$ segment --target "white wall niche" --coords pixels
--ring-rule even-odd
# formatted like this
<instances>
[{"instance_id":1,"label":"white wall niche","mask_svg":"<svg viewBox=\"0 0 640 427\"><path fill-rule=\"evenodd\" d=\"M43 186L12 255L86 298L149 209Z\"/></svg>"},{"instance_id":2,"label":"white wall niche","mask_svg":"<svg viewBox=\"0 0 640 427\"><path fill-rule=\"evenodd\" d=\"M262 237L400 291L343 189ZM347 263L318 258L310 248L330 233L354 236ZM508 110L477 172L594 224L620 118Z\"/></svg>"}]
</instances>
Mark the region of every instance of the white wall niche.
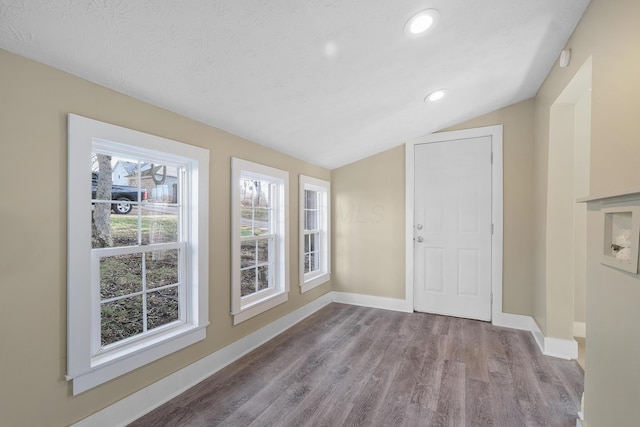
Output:
<instances>
[{"instance_id":1,"label":"white wall niche","mask_svg":"<svg viewBox=\"0 0 640 427\"><path fill-rule=\"evenodd\" d=\"M613 267L635 274L638 274L638 248L640 241L640 201L631 205L626 203L621 205L604 207L602 210L603 214L604 226L603 247L601 259L601 263Z\"/></svg>"}]
</instances>

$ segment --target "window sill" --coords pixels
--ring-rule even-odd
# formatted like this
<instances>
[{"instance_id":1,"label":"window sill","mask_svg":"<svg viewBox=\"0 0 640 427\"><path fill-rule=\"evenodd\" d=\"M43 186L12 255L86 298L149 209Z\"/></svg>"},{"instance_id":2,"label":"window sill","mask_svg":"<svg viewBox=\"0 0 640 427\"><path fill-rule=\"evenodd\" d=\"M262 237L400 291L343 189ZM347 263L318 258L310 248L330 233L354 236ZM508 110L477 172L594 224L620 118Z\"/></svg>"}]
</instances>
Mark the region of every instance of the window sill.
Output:
<instances>
[{"instance_id":1,"label":"window sill","mask_svg":"<svg viewBox=\"0 0 640 427\"><path fill-rule=\"evenodd\" d=\"M115 354L110 354L108 360L103 359L96 363L96 359L102 358L94 358L90 369L86 371L67 376L67 380L73 380L73 395L76 395L94 387L184 348L204 339L206 335L206 325L197 327L190 326L186 328L178 328L170 337L164 336L156 338L156 343L145 342L145 347L135 350L128 348Z\"/></svg>"},{"instance_id":2,"label":"window sill","mask_svg":"<svg viewBox=\"0 0 640 427\"><path fill-rule=\"evenodd\" d=\"M234 326L274 307L287 301L288 299L288 292L282 292L269 297L242 308L238 313L232 313Z\"/></svg>"},{"instance_id":3,"label":"window sill","mask_svg":"<svg viewBox=\"0 0 640 427\"><path fill-rule=\"evenodd\" d=\"M331 277L330 273L327 273L313 278L307 281L300 285L302 293L306 292L325 283L329 281Z\"/></svg>"}]
</instances>

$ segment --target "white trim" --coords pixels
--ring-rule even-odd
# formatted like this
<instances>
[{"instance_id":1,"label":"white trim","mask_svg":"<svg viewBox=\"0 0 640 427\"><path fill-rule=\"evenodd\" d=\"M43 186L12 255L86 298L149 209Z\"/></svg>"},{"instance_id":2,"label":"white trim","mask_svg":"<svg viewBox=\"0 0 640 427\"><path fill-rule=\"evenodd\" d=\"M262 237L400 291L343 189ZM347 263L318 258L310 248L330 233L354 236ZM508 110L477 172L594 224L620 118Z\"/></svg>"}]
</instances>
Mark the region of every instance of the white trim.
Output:
<instances>
[{"instance_id":1,"label":"white trim","mask_svg":"<svg viewBox=\"0 0 640 427\"><path fill-rule=\"evenodd\" d=\"M578 345L576 341L572 339L564 339L545 337L544 342L544 349L543 354L554 357L570 360L574 360L578 358Z\"/></svg>"},{"instance_id":2,"label":"white trim","mask_svg":"<svg viewBox=\"0 0 640 427\"><path fill-rule=\"evenodd\" d=\"M329 274L324 274L322 275L317 277L305 283L300 285L301 291L301 293L304 293L314 288L326 283L331 280L331 275Z\"/></svg>"},{"instance_id":3,"label":"white trim","mask_svg":"<svg viewBox=\"0 0 640 427\"><path fill-rule=\"evenodd\" d=\"M190 345L205 338L208 319L209 246L208 242L209 176L209 150L73 114L68 114L68 204L67 275L67 380L73 380L73 396ZM184 232L188 235L190 255L186 266L191 281L187 293L187 317L183 326L175 329L167 328L167 334L158 334L153 338L132 342L127 351L112 352L112 358L97 357L92 354L92 324L99 325L99 313L93 310L96 290L90 286L92 251L87 249L91 238L91 227L90 181L86 178L91 170L91 153L95 145L106 149L112 145L114 152L125 152L135 155L147 154L152 158L171 159L172 164L181 164L188 172L190 191L186 193L190 228Z\"/></svg>"},{"instance_id":4,"label":"white trim","mask_svg":"<svg viewBox=\"0 0 640 427\"><path fill-rule=\"evenodd\" d=\"M492 291L493 295L492 306L492 319L502 316L502 272L503 248L503 125L495 125L478 128L446 132L434 133L405 144L405 198L406 202L405 239L405 293L407 302L414 308L414 267L413 263L414 255L414 219L413 215L414 207L415 174L414 157L415 145L427 143L482 137L487 136L491 137L493 158L492 171L492 222L494 227L492 238Z\"/></svg>"},{"instance_id":5,"label":"white trim","mask_svg":"<svg viewBox=\"0 0 640 427\"><path fill-rule=\"evenodd\" d=\"M563 339L544 336L536 321L531 316L531 331L542 353L547 356L555 357L567 360L574 360L578 358L578 345L576 341L572 339Z\"/></svg>"},{"instance_id":6,"label":"white trim","mask_svg":"<svg viewBox=\"0 0 640 427\"><path fill-rule=\"evenodd\" d=\"M397 299L382 297L358 294L339 292L332 292L334 302L367 307L411 313L414 311L412 305L405 299Z\"/></svg>"},{"instance_id":7,"label":"white trim","mask_svg":"<svg viewBox=\"0 0 640 427\"><path fill-rule=\"evenodd\" d=\"M272 308L285 302L288 300L288 293L283 292L274 295L268 298L257 301L255 305L244 308L239 313L232 313L233 317L233 324L234 326L246 320Z\"/></svg>"},{"instance_id":8,"label":"white trim","mask_svg":"<svg viewBox=\"0 0 640 427\"><path fill-rule=\"evenodd\" d=\"M232 234L231 243L232 265L231 298L231 313L233 317L233 324L236 325L248 319L287 301L290 288L289 283L289 217L288 213L289 201L289 172L283 170L233 157L231 157L231 226ZM240 286L241 276L241 224L239 184L242 176L249 176L256 179L263 179L277 185L275 197L275 216L273 220L276 226L275 238L274 275L274 288L255 294L255 298L241 296ZM265 296L260 300L260 295Z\"/></svg>"},{"instance_id":9,"label":"white trim","mask_svg":"<svg viewBox=\"0 0 640 427\"><path fill-rule=\"evenodd\" d=\"M545 337L534 318L530 316L505 313L500 313L492 323L497 326L507 327L513 329L526 330L531 332L539 348L544 355L570 360L577 359L578 355L578 351L577 342L572 339L564 339Z\"/></svg>"},{"instance_id":10,"label":"white trim","mask_svg":"<svg viewBox=\"0 0 640 427\"><path fill-rule=\"evenodd\" d=\"M584 322L574 322L573 325L573 333L574 337L586 338L586 323Z\"/></svg>"},{"instance_id":11,"label":"white trim","mask_svg":"<svg viewBox=\"0 0 640 427\"><path fill-rule=\"evenodd\" d=\"M531 332L540 350L544 355L545 351L545 339L544 335L537 324L533 318L532 316L531 318Z\"/></svg>"},{"instance_id":12,"label":"white trim","mask_svg":"<svg viewBox=\"0 0 640 427\"><path fill-rule=\"evenodd\" d=\"M328 282L331 278L331 182L303 175L299 175L299 240L299 280L302 293ZM321 239L320 243L325 249L320 261L321 266L320 270L309 276L305 279L304 269L305 227L304 209L305 205L305 199L304 194L307 189L321 193L324 193L321 215L319 216Z\"/></svg>"},{"instance_id":13,"label":"white trim","mask_svg":"<svg viewBox=\"0 0 640 427\"><path fill-rule=\"evenodd\" d=\"M519 330L532 331L531 323L534 319L530 316L507 313L499 313L499 315L494 317L492 324L496 326L505 327Z\"/></svg>"},{"instance_id":14,"label":"white trim","mask_svg":"<svg viewBox=\"0 0 640 427\"><path fill-rule=\"evenodd\" d=\"M75 427L100 427L125 426L166 402L177 396L228 365L324 307L332 302L332 296L329 292L295 311L190 365L168 376L84 419L73 425Z\"/></svg>"}]
</instances>

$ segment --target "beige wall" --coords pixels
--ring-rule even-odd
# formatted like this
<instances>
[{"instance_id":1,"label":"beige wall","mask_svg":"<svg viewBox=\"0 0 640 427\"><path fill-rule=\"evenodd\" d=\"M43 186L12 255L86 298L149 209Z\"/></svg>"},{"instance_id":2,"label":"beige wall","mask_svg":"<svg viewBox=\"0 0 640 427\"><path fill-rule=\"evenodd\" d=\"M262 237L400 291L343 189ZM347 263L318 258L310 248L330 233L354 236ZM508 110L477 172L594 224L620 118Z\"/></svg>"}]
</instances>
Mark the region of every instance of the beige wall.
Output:
<instances>
[{"instance_id":1,"label":"beige wall","mask_svg":"<svg viewBox=\"0 0 640 427\"><path fill-rule=\"evenodd\" d=\"M198 360L331 290L330 283L301 295L298 284L298 185L298 175L303 174L329 180L329 171L304 163L242 139L4 51L0 51L0 181L4 189L4 201L0 206L0 269L2 276L0 287L0 376L2 383L0 390L0 424L11 426L53 426L68 425L97 411L169 374ZM66 193L67 143L66 120L70 112L206 148L211 151L210 200L210 321L206 340L73 398L64 377L66 368ZM288 302L233 328L230 313L230 156L235 156L287 170L290 174L290 244L292 256L290 262L291 291Z\"/></svg>"},{"instance_id":2,"label":"beige wall","mask_svg":"<svg viewBox=\"0 0 640 427\"><path fill-rule=\"evenodd\" d=\"M565 339L573 339L573 311L574 209L575 202L573 181L574 175L574 125L575 119L574 106L570 104L554 104L551 108L547 176L547 189L546 258L546 313L547 317L545 335Z\"/></svg>"},{"instance_id":3,"label":"beige wall","mask_svg":"<svg viewBox=\"0 0 640 427\"><path fill-rule=\"evenodd\" d=\"M400 299L405 299L405 245L404 241L405 227L405 189L404 145L395 148L332 171L331 176L332 181L333 253L333 290L338 291Z\"/></svg>"},{"instance_id":4,"label":"beige wall","mask_svg":"<svg viewBox=\"0 0 640 427\"><path fill-rule=\"evenodd\" d=\"M591 56L593 61L590 188L593 195L606 192L640 187L640 145L638 138L637 122L640 115L640 85L638 81L640 28L637 24L637 18L640 14L640 3L636 0L592 0L567 46L572 49L573 58L569 67L562 69L555 66L536 97L534 174L536 185L535 211L536 215L536 236L544 236L546 232L546 209L549 145L549 117L551 105L587 59ZM587 267L587 306L586 315L587 331L585 393L586 424L590 427L637 424L636 408L640 400L640 340L637 333L640 320L640 277L600 266L596 256L600 216L590 212L588 219L589 260ZM536 320L549 332L565 326L551 324L555 321L548 313L555 310L554 303L565 304L550 297L556 292L542 279L545 273L545 242L541 239L536 241L534 283Z\"/></svg>"},{"instance_id":5,"label":"beige wall","mask_svg":"<svg viewBox=\"0 0 640 427\"><path fill-rule=\"evenodd\" d=\"M591 135L591 91L587 90L578 100L575 105L575 129L574 198L576 199L588 196L590 191L590 157ZM587 205L576 203L574 209L574 321L584 323L586 319L586 292L587 270Z\"/></svg>"},{"instance_id":6,"label":"beige wall","mask_svg":"<svg viewBox=\"0 0 640 427\"><path fill-rule=\"evenodd\" d=\"M401 146L332 171L334 222L334 290L393 298L404 298L405 288L405 222L404 148ZM533 119L534 103L532 99L508 107L448 129L462 129L499 124L504 124L503 146L504 156L504 233L503 310L510 313L531 315L533 310L531 290L531 258L533 218L532 213L532 187Z\"/></svg>"}]
</instances>

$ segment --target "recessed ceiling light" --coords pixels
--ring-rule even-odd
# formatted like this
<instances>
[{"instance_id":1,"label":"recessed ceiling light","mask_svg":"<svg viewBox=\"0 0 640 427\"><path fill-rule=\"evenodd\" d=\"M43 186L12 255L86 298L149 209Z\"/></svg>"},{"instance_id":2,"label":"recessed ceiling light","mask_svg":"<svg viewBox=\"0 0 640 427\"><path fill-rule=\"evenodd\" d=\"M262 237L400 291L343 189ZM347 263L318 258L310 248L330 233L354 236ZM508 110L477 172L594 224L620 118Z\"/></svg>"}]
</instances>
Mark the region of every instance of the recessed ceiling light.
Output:
<instances>
[{"instance_id":1,"label":"recessed ceiling light","mask_svg":"<svg viewBox=\"0 0 640 427\"><path fill-rule=\"evenodd\" d=\"M328 41L324 46L324 52L327 57L335 57L338 51L338 47L337 44L333 41Z\"/></svg>"},{"instance_id":2,"label":"recessed ceiling light","mask_svg":"<svg viewBox=\"0 0 640 427\"><path fill-rule=\"evenodd\" d=\"M435 102L441 99L446 95L447 91L446 89L441 89L433 92L426 96L424 100L425 102L429 101L430 102Z\"/></svg>"},{"instance_id":3,"label":"recessed ceiling light","mask_svg":"<svg viewBox=\"0 0 640 427\"><path fill-rule=\"evenodd\" d=\"M434 27L438 20L440 15L438 11L434 9L428 9L417 13L410 18L406 23L404 27L405 33L410 36L415 36L423 34L430 29Z\"/></svg>"}]
</instances>

